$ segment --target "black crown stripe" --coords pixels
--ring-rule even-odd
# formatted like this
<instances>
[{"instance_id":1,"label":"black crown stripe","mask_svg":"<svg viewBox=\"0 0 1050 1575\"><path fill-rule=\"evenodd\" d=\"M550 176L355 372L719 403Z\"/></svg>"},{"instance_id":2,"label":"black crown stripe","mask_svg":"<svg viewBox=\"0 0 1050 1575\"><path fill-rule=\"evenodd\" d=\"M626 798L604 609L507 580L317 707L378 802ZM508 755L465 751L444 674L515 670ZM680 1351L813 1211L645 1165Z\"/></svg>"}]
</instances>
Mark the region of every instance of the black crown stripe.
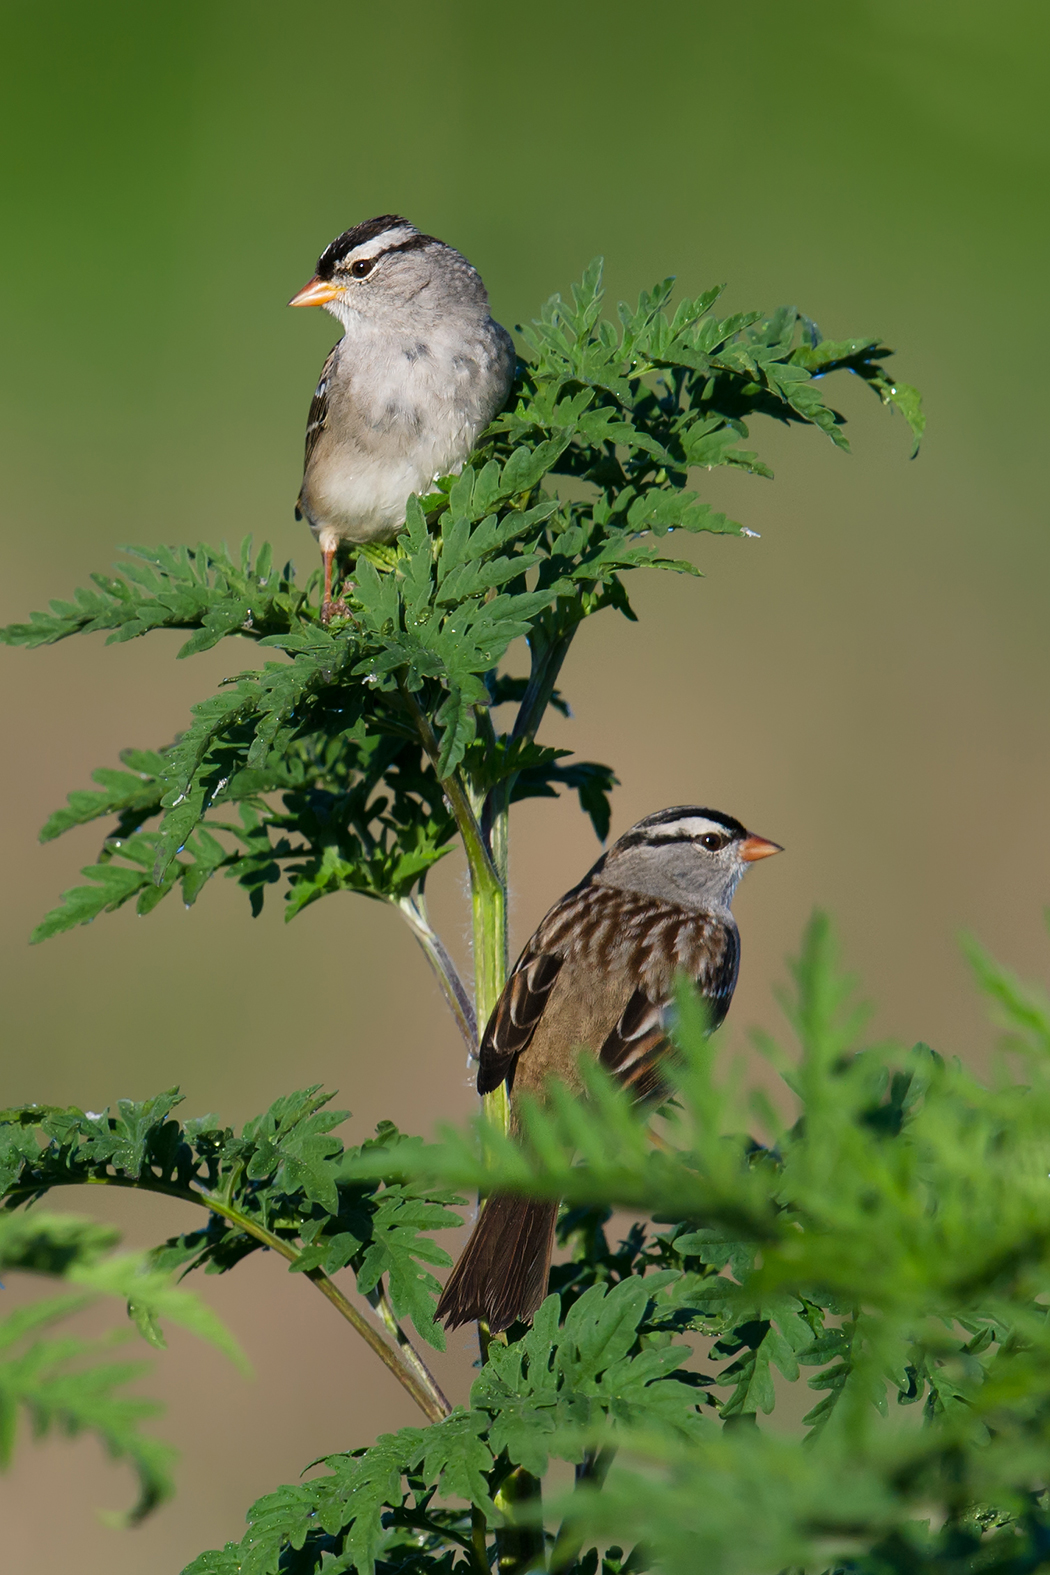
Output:
<instances>
[{"instance_id":1,"label":"black crown stripe","mask_svg":"<svg viewBox=\"0 0 1050 1575\"><path fill-rule=\"evenodd\" d=\"M645 832L627 833L616 845L616 849L621 852L638 846L659 847L680 843L696 843L699 839L696 834L687 832L656 834Z\"/></svg>"},{"instance_id":2,"label":"black crown stripe","mask_svg":"<svg viewBox=\"0 0 1050 1575\"><path fill-rule=\"evenodd\" d=\"M706 819L735 835L747 835L746 828L736 819L724 813L709 808L697 806L675 806L655 813L641 820L631 831L644 831L688 819Z\"/></svg>"},{"instance_id":3,"label":"black crown stripe","mask_svg":"<svg viewBox=\"0 0 1050 1575\"><path fill-rule=\"evenodd\" d=\"M331 279L336 265L354 249L390 229L407 227L414 229L410 222L401 215L387 214L365 221L345 231L333 240L320 256L316 270L317 278Z\"/></svg>"},{"instance_id":4,"label":"black crown stripe","mask_svg":"<svg viewBox=\"0 0 1050 1575\"><path fill-rule=\"evenodd\" d=\"M442 244L433 237L418 232L405 241L386 247L374 256L375 261L392 254L417 250L432 244Z\"/></svg>"}]
</instances>

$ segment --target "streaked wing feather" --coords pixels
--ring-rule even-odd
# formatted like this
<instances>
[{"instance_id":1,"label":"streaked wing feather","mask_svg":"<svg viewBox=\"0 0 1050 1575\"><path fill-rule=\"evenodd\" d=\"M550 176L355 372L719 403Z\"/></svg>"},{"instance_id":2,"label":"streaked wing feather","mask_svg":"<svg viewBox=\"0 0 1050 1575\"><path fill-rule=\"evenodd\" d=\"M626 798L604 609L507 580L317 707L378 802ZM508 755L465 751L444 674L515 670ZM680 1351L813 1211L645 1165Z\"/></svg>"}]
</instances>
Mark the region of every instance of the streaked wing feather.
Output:
<instances>
[{"instance_id":1,"label":"streaked wing feather","mask_svg":"<svg viewBox=\"0 0 1050 1575\"><path fill-rule=\"evenodd\" d=\"M733 993L740 958L736 927L703 913L660 902L650 897L586 881L563 898L543 920L519 960L495 1008L482 1040L477 1086L480 1093L489 1093L512 1074L517 1059L530 1045L565 957L585 957L587 967L601 974L633 976L637 986L600 1046L595 1045L602 1063L640 1098L655 1097L661 1090L659 1063L667 1047L665 1017L678 971L693 977L708 1004L713 1029L725 1018Z\"/></svg>"},{"instance_id":2,"label":"streaked wing feather","mask_svg":"<svg viewBox=\"0 0 1050 1575\"><path fill-rule=\"evenodd\" d=\"M599 1051L600 1063L642 1102L658 1097L666 1090L659 1066L668 1048L665 1026L666 1012L672 998L675 973L680 969L692 975L708 1007L711 1032L725 1019L735 987L739 964L739 938L734 925L713 924L709 916L667 914L649 927L635 966L641 981ZM666 929L659 935L657 926L662 922Z\"/></svg>"},{"instance_id":3,"label":"streaked wing feather","mask_svg":"<svg viewBox=\"0 0 1050 1575\"><path fill-rule=\"evenodd\" d=\"M534 949L538 934L523 953L503 990L487 1026L480 1047L477 1086L479 1094L491 1093L508 1077L518 1056L530 1043L563 962L560 956Z\"/></svg>"},{"instance_id":4,"label":"streaked wing feather","mask_svg":"<svg viewBox=\"0 0 1050 1575\"><path fill-rule=\"evenodd\" d=\"M735 988L739 969L740 953L739 937L735 927L728 927L724 932L724 945L720 956L708 976L698 978L697 983L707 1003L710 1016L710 1028L712 1032L719 1027L726 1017Z\"/></svg>"},{"instance_id":5,"label":"streaked wing feather","mask_svg":"<svg viewBox=\"0 0 1050 1575\"><path fill-rule=\"evenodd\" d=\"M667 1047L667 1039L664 1023L665 1002L653 1001L643 987L634 991L617 1023L602 1045L599 1054L600 1064L640 1100L652 1098L662 1087L658 1066Z\"/></svg>"},{"instance_id":6,"label":"streaked wing feather","mask_svg":"<svg viewBox=\"0 0 1050 1575\"><path fill-rule=\"evenodd\" d=\"M332 348L323 365L320 377L311 402L305 436L304 473L310 462L311 457L318 441L327 424L329 404L328 395L330 377L334 366L337 346Z\"/></svg>"}]
</instances>

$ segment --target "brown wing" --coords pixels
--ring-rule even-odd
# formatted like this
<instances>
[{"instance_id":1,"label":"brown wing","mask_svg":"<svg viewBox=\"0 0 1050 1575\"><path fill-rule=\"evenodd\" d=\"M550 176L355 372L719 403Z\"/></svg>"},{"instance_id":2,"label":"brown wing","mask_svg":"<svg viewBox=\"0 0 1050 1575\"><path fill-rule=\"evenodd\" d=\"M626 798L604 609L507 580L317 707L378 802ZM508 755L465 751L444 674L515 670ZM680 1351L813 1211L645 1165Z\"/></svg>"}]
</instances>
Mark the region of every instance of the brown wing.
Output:
<instances>
[{"instance_id":1,"label":"brown wing","mask_svg":"<svg viewBox=\"0 0 1050 1575\"><path fill-rule=\"evenodd\" d=\"M644 989L637 989L632 995L619 1020L602 1045L599 1054L600 1063L640 1100L647 1100L657 1096L663 1085L659 1073L659 1063L668 1046L665 1025L665 1003L651 1000Z\"/></svg>"},{"instance_id":2,"label":"brown wing","mask_svg":"<svg viewBox=\"0 0 1050 1575\"><path fill-rule=\"evenodd\" d=\"M658 1063L666 1048L665 1016L678 972L694 978L710 1005L713 1028L724 1019L735 985L739 953L736 929L711 915L665 903L644 894L629 892L586 881L565 896L545 917L516 964L487 1026L481 1043L477 1091L488 1094L512 1074L516 1061L532 1041L565 958L572 955L598 975L639 981L603 1042L592 1042L603 1063L642 1099L659 1092Z\"/></svg>"},{"instance_id":3,"label":"brown wing","mask_svg":"<svg viewBox=\"0 0 1050 1575\"><path fill-rule=\"evenodd\" d=\"M478 1092L485 1095L498 1087L512 1072L518 1057L530 1044L560 970L580 926L588 926L589 913L601 893L585 883L567 893L545 916L520 956L502 992L483 1035L479 1053Z\"/></svg>"},{"instance_id":4,"label":"brown wing","mask_svg":"<svg viewBox=\"0 0 1050 1575\"><path fill-rule=\"evenodd\" d=\"M735 986L739 965L739 940L736 928L706 915L665 908L660 914L652 913L648 930L631 963L644 983L634 991L619 1019L599 1050L600 1063L641 1101L657 1099L666 1089L659 1067L668 1046L665 1023L677 972L691 974L708 1005L712 1032L725 1019Z\"/></svg>"},{"instance_id":5,"label":"brown wing","mask_svg":"<svg viewBox=\"0 0 1050 1575\"><path fill-rule=\"evenodd\" d=\"M696 982L708 1006L711 1033L718 1028L724 1020L731 1002L738 976L740 957L739 935L735 925L724 929L724 945L719 958L712 958L711 966Z\"/></svg>"},{"instance_id":6,"label":"brown wing","mask_svg":"<svg viewBox=\"0 0 1050 1575\"><path fill-rule=\"evenodd\" d=\"M316 445L327 424L329 407L328 391L331 376L335 363L338 344L331 351L324 362L319 380L311 402L305 434L304 473L308 467ZM298 503L296 509L296 518L303 518Z\"/></svg>"},{"instance_id":7,"label":"brown wing","mask_svg":"<svg viewBox=\"0 0 1050 1575\"><path fill-rule=\"evenodd\" d=\"M519 1054L526 1048L531 1040L563 961L563 957L535 949L538 934L522 954L503 990L487 1026L480 1046L477 1085L479 1094L487 1094L497 1088L510 1074Z\"/></svg>"}]
</instances>

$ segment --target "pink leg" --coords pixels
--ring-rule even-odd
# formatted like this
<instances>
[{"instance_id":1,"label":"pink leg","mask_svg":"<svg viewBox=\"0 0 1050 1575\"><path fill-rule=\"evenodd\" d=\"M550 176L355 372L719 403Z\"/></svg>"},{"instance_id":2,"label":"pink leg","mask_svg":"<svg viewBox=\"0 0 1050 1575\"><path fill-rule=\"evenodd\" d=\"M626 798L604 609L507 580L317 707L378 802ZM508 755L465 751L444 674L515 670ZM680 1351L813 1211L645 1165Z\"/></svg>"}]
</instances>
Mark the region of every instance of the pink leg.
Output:
<instances>
[{"instance_id":1,"label":"pink leg","mask_svg":"<svg viewBox=\"0 0 1050 1575\"><path fill-rule=\"evenodd\" d=\"M324 589L321 613L321 620L324 625L328 624L332 615L332 588L333 566L336 553L336 547L326 548L322 553L324 568Z\"/></svg>"}]
</instances>

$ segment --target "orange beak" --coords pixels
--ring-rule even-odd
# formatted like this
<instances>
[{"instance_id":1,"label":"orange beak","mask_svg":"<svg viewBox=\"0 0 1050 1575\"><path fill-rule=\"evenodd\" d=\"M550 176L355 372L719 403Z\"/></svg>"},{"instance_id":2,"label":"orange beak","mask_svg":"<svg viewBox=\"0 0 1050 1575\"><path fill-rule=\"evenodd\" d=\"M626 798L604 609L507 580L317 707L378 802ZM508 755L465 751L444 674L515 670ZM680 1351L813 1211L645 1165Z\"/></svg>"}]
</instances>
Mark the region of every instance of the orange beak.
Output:
<instances>
[{"instance_id":1,"label":"orange beak","mask_svg":"<svg viewBox=\"0 0 1050 1575\"><path fill-rule=\"evenodd\" d=\"M326 281L314 276L287 304L294 307L322 306L336 297L339 292L339 287L331 281Z\"/></svg>"},{"instance_id":2,"label":"orange beak","mask_svg":"<svg viewBox=\"0 0 1050 1575\"><path fill-rule=\"evenodd\" d=\"M745 862L753 862L783 851L782 846L763 838L750 834L739 846L739 855Z\"/></svg>"}]
</instances>

